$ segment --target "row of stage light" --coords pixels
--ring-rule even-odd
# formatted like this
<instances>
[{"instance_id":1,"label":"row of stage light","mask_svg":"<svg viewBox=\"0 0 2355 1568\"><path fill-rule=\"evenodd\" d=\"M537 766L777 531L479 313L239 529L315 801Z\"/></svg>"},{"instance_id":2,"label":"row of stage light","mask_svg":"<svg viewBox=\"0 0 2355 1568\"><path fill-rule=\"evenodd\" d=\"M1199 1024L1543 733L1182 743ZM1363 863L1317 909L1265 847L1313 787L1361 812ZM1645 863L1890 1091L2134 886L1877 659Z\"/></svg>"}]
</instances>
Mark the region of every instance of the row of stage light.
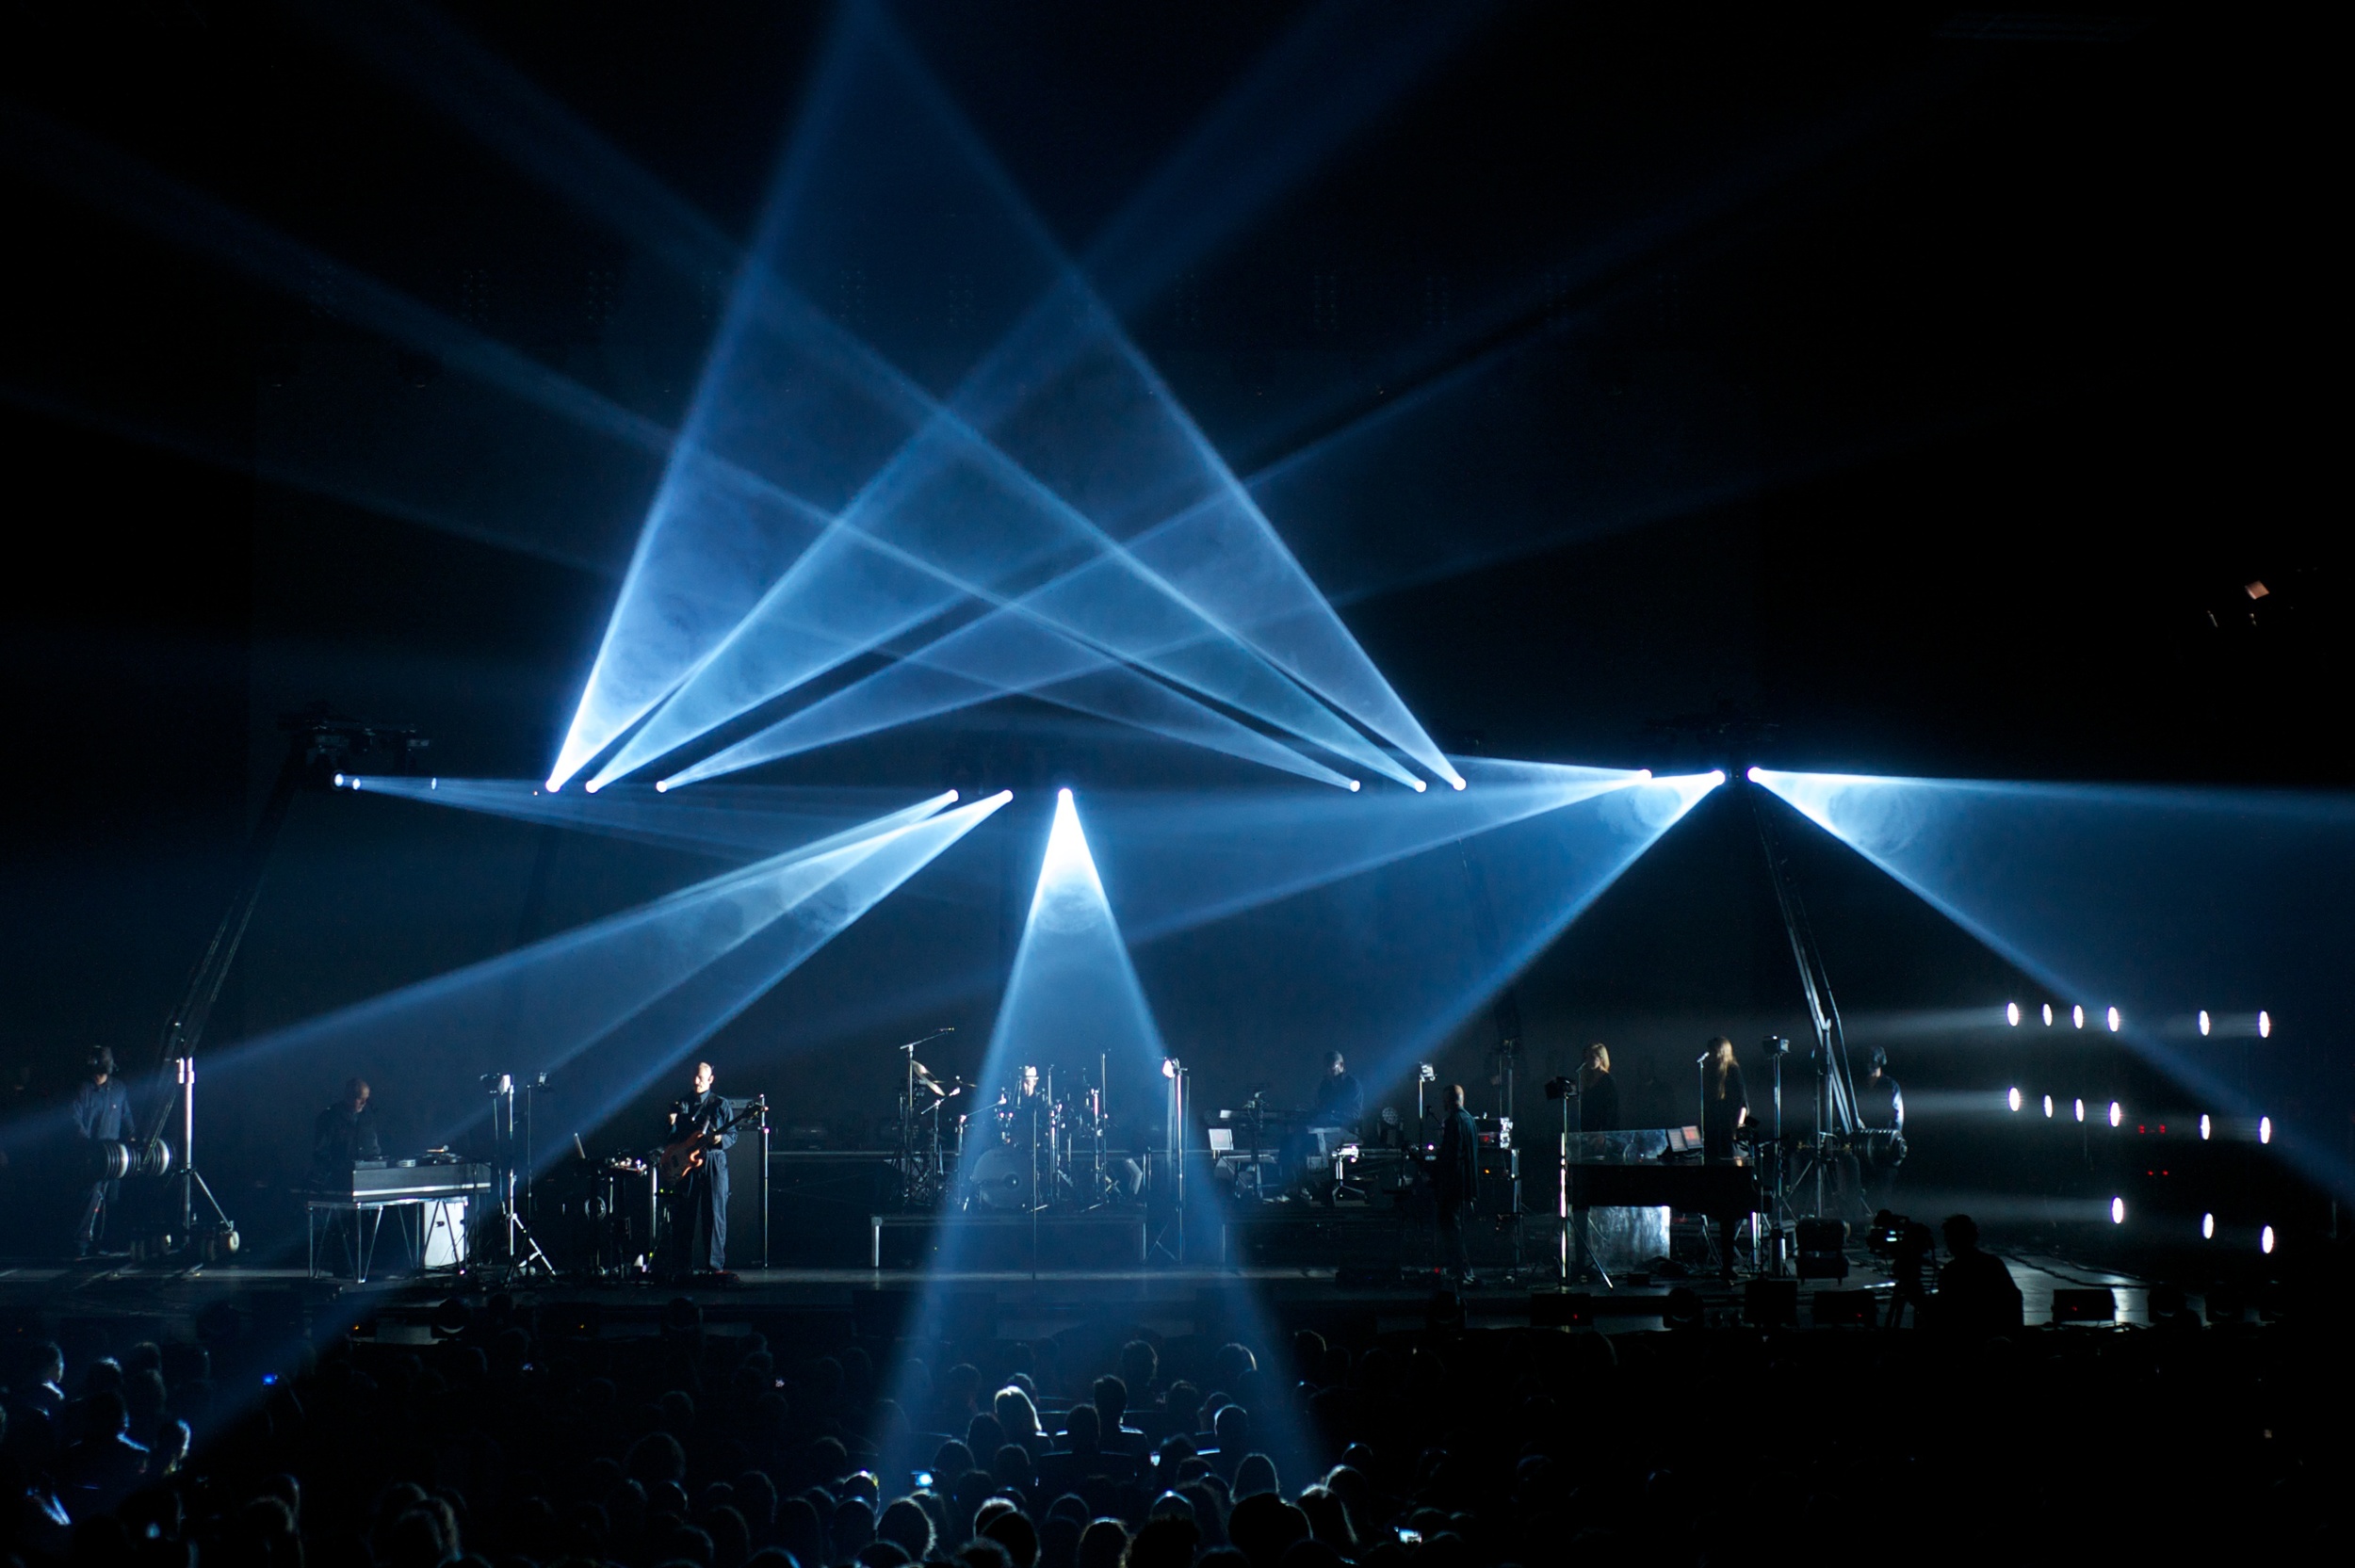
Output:
<instances>
[{"instance_id":1,"label":"row of stage light","mask_svg":"<svg viewBox=\"0 0 2355 1568\"><path fill-rule=\"evenodd\" d=\"M2229 1139L2237 1136L2252 1138L2260 1145L2270 1145L2274 1129L2270 1116L2220 1122L2210 1112L2200 1112L2197 1120L2198 1137L2201 1141L2214 1141L2220 1131ZM2020 1114L2030 1100L2018 1086L2008 1088L2004 1100L2009 1111ZM2122 1130L2126 1113L2121 1101L2108 1101L2106 1122L2110 1128ZM2073 1121L2078 1123L2087 1123L2087 1102L2081 1095L2071 1100ZM2058 1103L2052 1093L2041 1095L2042 1118L2056 1120ZM2138 1123L2136 1135L2148 1134L2154 1126L2157 1136L2167 1136L2167 1123Z\"/></svg>"},{"instance_id":2,"label":"row of stage light","mask_svg":"<svg viewBox=\"0 0 2355 1568\"><path fill-rule=\"evenodd\" d=\"M2197 1121L2197 1137L2202 1142L2253 1140L2258 1145L2270 1145L2273 1133L2271 1117L2261 1115L2253 1119L2220 1119L2208 1112L2200 1112ZM2219 1226L2216 1213L2210 1209L2200 1214L2199 1232L2202 1241L2239 1238L2268 1256L2274 1250L2277 1233L2270 1222L2248 1227ZM2169 1136L2167 1122L2139 1122L2132 1134L2125 1133L2126 1107L2114 1098L2107 1103L2106 1115L2095 1114L2089 1123L2097 1128L2103 1124L2125 1137ZM2015 1084L2005 1091L2003 1102L2009 1113L2022 1113L2035 1100ZM2129 1208L2123 1194L2115 1194L2108 1201L2107 1214L2110 1224L2121 1226L2127 1222ZM2087 1101L2080 1095L2068 1100L2072 1123L2088 1124ZM2040 1095L2041 1120L2060 1121L2060 1104L2051 1092Z\"/></svg>"},{"instance_id":3,"label":"row of stage light","mask_svg":"<svg viewBox=\"0 0 2355 1568\"><path fill-rule=\"evenodd\" d=\"M2245 1038L2270 1039L2274 1026L2269 1012L2264 1009L2251 1013L2217 1015L2202 1008L2185 1021L2202 1038L2210 1038L2220 1026L2226 1030L2225 1038ZM2123 1030L2124 1018L2120 1009L2113 1004L2105 1009L2101 1017L2108 1032L2118 1033ZM2087 1010L2083 1004L2073 1004L2069 1010L2069 1022L2073 1028L2081 1030L2087 1027ZM2008 1026L2020 1027L2025 1016L2019 1003L2006 1003L2004 1019ZM2040 1005L2041 1023L2046 1027L2055 1026L2057 1020L2054 1005L2048 1002Z\"/></svg>"}]
</instances>

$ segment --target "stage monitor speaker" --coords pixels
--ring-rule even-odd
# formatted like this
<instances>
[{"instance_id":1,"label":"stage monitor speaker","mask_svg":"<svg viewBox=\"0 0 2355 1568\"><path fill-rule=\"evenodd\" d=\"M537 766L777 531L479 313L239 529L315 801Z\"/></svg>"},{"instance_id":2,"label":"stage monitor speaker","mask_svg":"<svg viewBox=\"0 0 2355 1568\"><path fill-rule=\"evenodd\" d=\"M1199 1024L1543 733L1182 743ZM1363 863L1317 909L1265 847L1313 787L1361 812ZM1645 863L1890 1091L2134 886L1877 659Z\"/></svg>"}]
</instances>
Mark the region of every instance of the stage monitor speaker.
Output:
<instances>
[{"instance_id":1,"label":"stage monitor speaker","mask_svg":"<svg viewBox=\"0 0 2355 1568\"><path fill-rule=\"evenodd\" d=\"M1477 1179L1474 1196L1474 1212L1480 1218L1504 1218L1521 1214L1519 1183L1517 1178L1505 1175L1490 1175L1484 1172ZM1505 1151L1512 1155L1518 1151Z\"/></svg>"},{"instance_id":2,"label":"stage monitor speaker","mask_svg":"<svg viewBox=\"0 0 2355 1568\"><path fill-rule=\"evenodd\" d=\"M1812 1297L1812 1319L1815 1327L1870 1327L1877 1320L1877 1301L1871 1290L1821 1290Z\"/></svg>"},{"instance_id":3,"label":"stage monitor speaker","mask_svg":"<svg viewBox=\"0 0 2355 1568\"><path fill-rule=\"evenodd\" d=\"M1751 1279L1745 1285L1743 1311L1744 1322L1755 1327L1796 1327L1798 1285L1795 1279Z\"/></svg>"},{"instance_id":4,"label":"stage monitor speaker","mask_svg":"<svg viewBox=\"0 0 2355 1568\"><path fill-rule=\"evenodd\" d=\"M1847 1229L1844 1222L1835 1220L1801 1219L1795 1224L1796 1254L1795 1272L1800 1279L1846 1279L1848 1269L1844 1250Z\"/></svg>"},{"instance_id":5,"label":"stage monitor speaker","mask_svg":"<svg viewBox=\"0 0 2355 1568\"><path fill-rule=\"evenodd\" d=\"M1531 1294L1529 1301L1530 1323L1533 1328L1557 1328L1592 1327L1595 1319L1595 1299L1590 1292L1538 1291Z\"/></svg>"},{"instance_id":6,"label":"stage monitor speaker","mask_svg":"<svg viewBox=\"0 0 2355 1568\"><path fill-rule=\"evenodd\" d=\"M2116 1301L2112 1291L2106 1287L2056 1287L2053 1293L2052 1321L2056 1324L2074 1323L2091 1323L2111 1324L2117 1320Z\"/></svg>"}]
</instances>

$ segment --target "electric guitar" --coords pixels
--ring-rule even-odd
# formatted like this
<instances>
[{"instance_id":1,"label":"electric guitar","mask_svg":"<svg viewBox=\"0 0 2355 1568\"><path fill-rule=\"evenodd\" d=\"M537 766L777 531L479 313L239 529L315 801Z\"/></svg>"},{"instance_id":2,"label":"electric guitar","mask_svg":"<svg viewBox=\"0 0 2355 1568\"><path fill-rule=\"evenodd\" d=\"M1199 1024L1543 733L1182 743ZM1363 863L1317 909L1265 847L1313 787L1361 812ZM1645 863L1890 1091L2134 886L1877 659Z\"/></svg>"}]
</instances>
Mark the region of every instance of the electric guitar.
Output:
<instances>
[{"instance_id":1,"label":"electric guitar","mask_svg":"<svg viewBox=\"0 0 2355 1568\"><path fill-rule=\"evenodd\" d=\"M718 1147L724 1135L755 1119L765 1108L765 1096L756 1098L737 1114L714 1127L686 1134L666 1145L656 1158L661 1183L666 1188L678 1186L706 1166L709 1151Z\"/></svg>"}]
</instances>

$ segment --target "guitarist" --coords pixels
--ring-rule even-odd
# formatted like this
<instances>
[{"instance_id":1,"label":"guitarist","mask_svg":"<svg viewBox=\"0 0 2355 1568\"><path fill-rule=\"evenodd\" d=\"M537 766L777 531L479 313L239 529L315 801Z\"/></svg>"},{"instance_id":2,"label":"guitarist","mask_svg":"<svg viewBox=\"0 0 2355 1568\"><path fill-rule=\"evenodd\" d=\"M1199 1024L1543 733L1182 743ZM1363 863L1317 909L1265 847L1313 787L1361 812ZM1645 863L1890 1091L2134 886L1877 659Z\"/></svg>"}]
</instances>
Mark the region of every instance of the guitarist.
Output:
<instances>
[{"instance_id":1,"label":"guitarist","mask_svg":"<svg viewBox=\"0 0 2355 1568\"><path fill-rule=\"evenodd\" d=\"M736 1141L737 1132L725 1127L732 1109L714 1091L715 1074L711 1063L702 1060L695 1067L690 1096L673 1103L668 1113L668 1142L673 1146L693 1139L701 1148L702 1159L670 1195L669 1251L672 1269L678 1274L724 1271L729 1180L726 1149Z\"/></svg>"}]
</instances>

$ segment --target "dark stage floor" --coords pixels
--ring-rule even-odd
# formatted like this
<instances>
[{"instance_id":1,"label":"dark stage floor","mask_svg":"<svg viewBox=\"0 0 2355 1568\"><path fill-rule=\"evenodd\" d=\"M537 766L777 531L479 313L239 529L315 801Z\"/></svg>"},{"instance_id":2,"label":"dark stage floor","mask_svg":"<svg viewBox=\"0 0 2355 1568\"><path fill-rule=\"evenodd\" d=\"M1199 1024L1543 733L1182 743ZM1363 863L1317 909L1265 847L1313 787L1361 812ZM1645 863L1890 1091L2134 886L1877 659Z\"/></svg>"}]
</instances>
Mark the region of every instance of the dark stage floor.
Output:
<instances>
[{"instance_id":1,"label":"dark stage floor","mask_svg":"<svg viewBox=\"0 0 2355 1568\"><path fill-rule=\"evenodd\" d=\"M1256 1311L1266 1330L1349 1325L1361 1334L1420 1330L1430 1322L1432 1289L1410 1276L1374 1277L1354 1269L1195 1267L1064 1270L970 1269L928 1274L912 1269L782 1269L741 1270L732 1284L692 1286L530 1278L506 1287L543 1316L576 1314L581 1332L618 1336L658 1333L664 1309L682 1293L697 1301L710 1327L801 1325L825 1338L891 1334L927 1288L947 1293L962 1324L991 1323L990 1338L1039 1340L1113 1315L1169 1335L1238 1330L1241 1314ZM319 1336L343 1331L387 1341L430 1341L432 1309L448 1296L497 1287L493 1278L433 1273L357 1284L311 1278L303 1269L231 1265L190 1270L135 1264L106 1269L24 1264L0 1267L0 1315L18 1329L54 1334L74 1322L112 1324L110 1338L185 1336L213 1302L236 1301L250 1319ZM2118 1325L2148 1324L2148 1288L2142 1280L2038 1254L2005 1257L2022 1292L2030 1326L2052 1320L2055 1290L2108 1288ZM1462 1297L1468 1329L1513 1330L1547 1320L1551 1284L1491 1273ZM1671 1283L1588 1289L1594 1331L1618 1334L1661 1329ZM1853 1269L1846 1282L1798 1282L1797 1326L1816 1325L1816 1299L1826 1291L1872 1292L1880 1317L1892 1285L1876 1272ZM1714 1324L1738 1322L1744 1308L1744 1285L1687 1280Z\"/></svg>"}]
</instances>

